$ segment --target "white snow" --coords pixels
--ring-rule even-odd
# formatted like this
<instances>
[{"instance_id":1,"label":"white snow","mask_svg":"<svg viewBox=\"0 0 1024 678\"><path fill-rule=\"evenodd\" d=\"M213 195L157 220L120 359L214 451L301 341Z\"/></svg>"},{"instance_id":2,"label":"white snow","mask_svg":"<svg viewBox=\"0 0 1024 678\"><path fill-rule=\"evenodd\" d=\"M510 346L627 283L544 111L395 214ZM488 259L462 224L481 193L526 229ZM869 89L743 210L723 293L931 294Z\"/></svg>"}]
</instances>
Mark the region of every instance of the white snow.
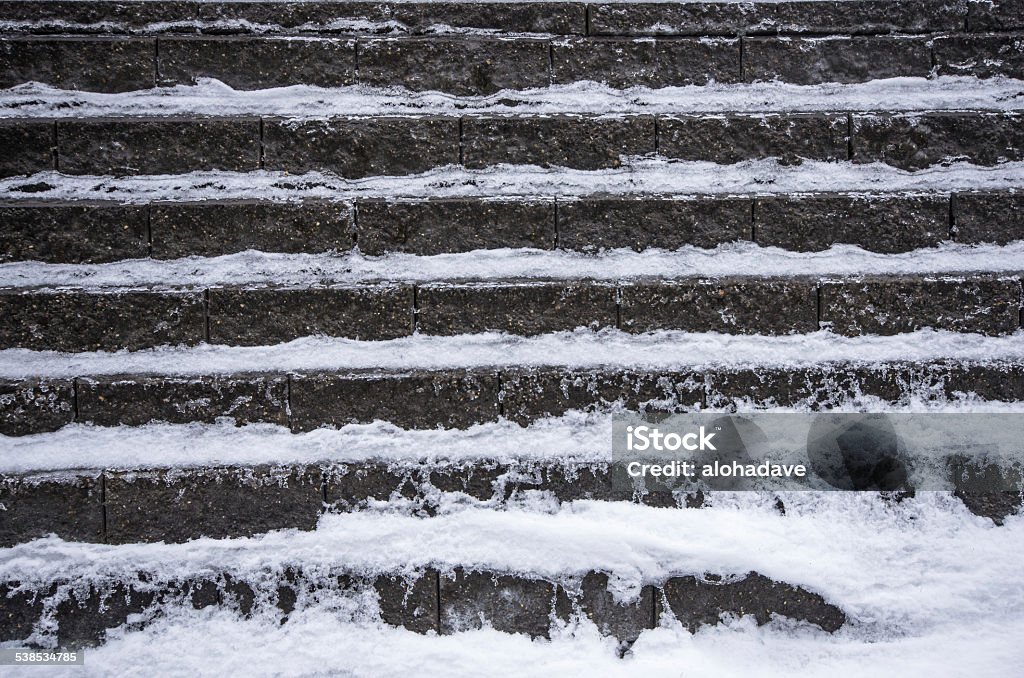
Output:
<instances>
[{"instance_id":1,"label":"white snow","mask_svg":"<svg viewBox=\"0 0 1024 678\"><path fill-rule=\"evenodd\" d=\"M253 286L310 286L347 285L381 281L415 283L473 281L531 284L539 280L582 280L625 281L649 278L664 279L791 276L832 277L914 274L939 277L944 274L971 273L1018 274L1024 270L1024 239L1004 246L988 245L973 246L953 243L896 254L871 253L852 245L836 245L822 252L803 253L748 243L731 243L708 249L686 246L676 251L617 249L593 255L563 251L528 249L497 249L428 256L401 254L367 257L355 252L340 254L282 254L251 251L216 257L191 256L175 260L136 259L100 264L53 264L38 262L13 262L0 264L0 288L18 288L103 290L182 287Z\"/></svg>"},{"instance_id":2,"label":"white snow","mask_svg":"<svg viewBox=\"0 0 1024 678\"><path fill-rule=\"evenodd\" d=\"M797 85L779 82L744 84L717 84L660 88L634 87L622 90L587 81L522 90L505 90L486 96L459 96L437 92L415 92L399 87L373 87L362 85L328 88L300 85L251 91L234 89L218 80L203 78L195 85L182 85L116 94L63 90L40 83L27 83L0 91L0 118L68 118L109 116L240 115L282 116L298 120L351 116L505 114L765 113L843 111L890 111L899 112L959 110L1018 111L1024 108L1022 81L1008 78L979 79L972 77L946 76L931 78L902 77L850 84Z\"/></svg>"},{"instance_id":3,"label":"white snow","mask_svg":"<svg viewBox=\"0 0 1024 678\"><path fill-rule=\"evenodd\" d=\"M949 360L983 362L1019 362L1024 360L1024 332L998 337L946 331L920 330L895 336L842 337L826 331L794 335L770 336L664 331L635 335L611 329L596 331L580 330L525 337L494 333L452 336L416 336L384 341L363 341L313 336L274 346L242 347L203 345L192 347L161 347L139 351L64 353L23 349L0 349L0 377L18 379L33 377L65 378L117 374L201 375L265 371L364 370L395 370L531 366L558 366L582 368L614 367L658 370L769 366L794 368L843 363L875 364L884 362Z\"/></svg>"},{"instance_id":4,"label":"white snow","mask_svg":"<svg viewBox=\"0 0 1024 678\"><path fill-rule=\"evenodd\" d=\"M417 175L344 179L325 171L292 175L285 172L195 172L178 175L149 175L128 177L63 175L55 172L0 179L0 197L6 200L103 200L136 203L160 200L180 201L241 199L284 200L318 199L343 200L356 198L567 197L607 194L617 195L650 194L679 196L808 194L817 192L878 193L965 192L975 190L1018 190L1024 187L1024 162L1005 162L988 168L958 161L911 172L880 163L867 164L809 161L796 165L781 165L773 158L722 165L708 162L626 158L619 168L592 171L522 165L497 165L476 171L457 166L439 167Z\"/></svg>"}]
</instances>

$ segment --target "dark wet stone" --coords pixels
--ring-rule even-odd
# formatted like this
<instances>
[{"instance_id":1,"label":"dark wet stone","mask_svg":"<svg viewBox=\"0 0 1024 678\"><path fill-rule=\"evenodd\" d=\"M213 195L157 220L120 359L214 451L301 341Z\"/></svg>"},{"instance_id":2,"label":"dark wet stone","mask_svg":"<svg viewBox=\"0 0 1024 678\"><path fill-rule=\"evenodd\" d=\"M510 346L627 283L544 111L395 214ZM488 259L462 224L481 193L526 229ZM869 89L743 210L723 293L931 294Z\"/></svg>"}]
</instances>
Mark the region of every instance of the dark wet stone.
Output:
<instances>
[{"instance_id":1,"label":"dark wet stone","mask_svg":"<svg viewBox=\"0 0 1024 678\"><path fill-rule=\"evenodd\" d=\"M512 575L465 571L459 568L452 575L440 574L440 628L442 634L450 634L489 626L500 632L528 634L531 638L548 637L550 630L550 618L555 597L555 586L549 582Z\"/></svg>"},{"instance_id":2,"label":"dark wet stone","mask_svg":"<svg viewBox=\"0 0 1024 678\"><path fill-rule=\"evenodd\" d=\"M658 118L658 154L668 158L707 161L725 164L768 158L777 158L785 164L797 164L804 159L825 161L846 160L848 156L848 121L846 115L826 114L763 114L759 115L695 115Z\"/></svg>"},{"instance_id":3,"label":"dark wet stone","mask_svg":"<svg viewBox=\"0 0 1024 678\"><path fill-rule=\"evenodd\" d=\"M82 90L98 92L125 92L152 88L155 84L156 45L153 39L89 38L5 38L0 41L0 87L6 88L29 82L39 82L66 90Z\"/></svg>"},{"instance_id":4,"label":"dark wet stone","mask_svg":"<svg viewBox=\"0 0 1024 678\"><path fill-rule=\"evenodd\" d=\"M412 287L399 285L367 286L287 289L273 288L254 289L232 288L213 289L209 291L209 329L211 343L248 346L281 343L302 337L318 335L368 340L388 339L412 334Z\"/></svg>"},{"instance_id":5,"label":"dark wet stone","mask_svg":"<svg viewBox=\"0 0 1024 678\"><path fill-rule=\"evenodd\" d=\"M57 637L60 648L75 648L101 645L105 639L107 630L126 624L130 616L143 613L153 603L154 593L147 591L141 591L123 583L114 583L102 589L92 585L88 585L88 594L84 594L75 587L69 591L67 597L57 604L53 617L57 624Z\"/></svg>"},{"instance_id":6,"label":"dark wet stone","mask_svg":"<svg viewBox=\"0 0 1024 678\"><path fill-rule=\"evenodd\" d=\"M743 198L720 198L701 196L680 199L654 196L633 197L595 197L558 203L558 239L560 248L590 252L594 251L627 247L639 251L650 248L675 250L688 245L711 248L723 243L750 240L751 228L752 200Z\"/></svg>"},{"instance_id":7,"label":"dark wet stone","mask_svg":"<svg viewBox=\"0 0 1024 678\"><path fill-rule=\"evenodd\" d=\"M380 575L374 582L374 587L379 597L380 613L385 623L394 626L401 626L416 633L440 632L438 616L439 603L438 596L438 572L429 570L412 580L397 575Z\"/></svg>"},{"instance_id":8,"label":"dark wet stone","mask_svg":"<svg viewBox=\"0 0 1024 678\"><path fill-rule=\"evenodd\" d=\"M54 149L56 144L54 121L14 120L0 120L0 146L5 152L0 155L0 177L27 175L39 172L55 170Z\"/></svg>"},{"instance_id":9,"label":"dark wet stone","mask_svg":"<svg viewBox=\"0 0 1024 678\"><path fill-rule=\"evenodd\" d=\"M752 38L744 41L743 72L745 82L776 81L806 85L832 82L847 83L859 83L877 79L900 77L928 77L932 68L931 51L926 37L841 37L828 38Z\"/></svg>"},{"instance_id":10,"label":"dark wet stone","mask_svg":"<svg viewBox=\"0 0 1024 678\"><path fill-rule=\"evenodd\" d=\"M982 78L1001 77L1024 79L1024 38L1019 35L959 35L955 36L941 36L932 40L936 71L939 75L962 76L972 76Z\"/></svg>"},{"instance_id":11,"label":"dark wet stone","mask_svg":"<svg viewBox=\"0 0 1024 678\"><path fill-rule=\"evenodd\" d=\"M68 379L29 378L20 380L10 379L0 379L0 435L12 436L54 431L73 421L75 417L75 397L73 383Z\"/></svg>"},{"instance_id":12,"label":"dark wet stone","mask_svg":"<svg viewBox=\"0 0 1024 678\"><path fill-rule=\"evenodd\" d=\"M49 263L100 263L146 257L149 253L147 211L145 207L113 203L57 204L36 203L28 204L11 203L0 206L0 261L41 261Z\"/></svg>"},{"instance_id":13,"label":"dark wet stone","mask_svg":"<svg viewBox=\"0 0 1024 678\"><path fill-rule=\"evenodd\" d=\"M557 41L552 44L552 83L567 84L586 80L604 83L612 87L621 88L644 86L655 88L674 86L703 85L709 82L731 83L740 81L740 46L737 40L710 40L688 39L665 41L594 38L581 38Z\"/></svg>"},{"instance_id":14,"label":"dark wet stone","mask_svg":"<svg viewBox=\"0 0 1024 678\"><path fill-rule=\"evenodd\" d=\"M639 333L663 329L676 329L694 332L720 332L736 334L784 334L814 331L818 329L816 287L811 282L798 279L723 279L687 281L641 282L625 285L621 289L621 328L630 332Z\"/></svg>"},{"instance_id":15,"label":"dark wet stone","mask_svg":"<svg viewBox=\"0 0 1024 678\"><path fill-rule=\"evenodd\" d=\"M427 284L417 288L417 330L425 334L446 335L499 331L520 335L533 335L549 332L570 330L580 327L614 327L616 323L616 288L612 284L564 282L525 282L521 283L505 283Z\"/></svg>"},{"instance_id":16,"label":"dark wet stone","mask_svg":"<svg viewBox=\"0 0 1024 678\"><path fill-rule=\"evenodd\" d=\"M957 193L953 199L953 210L955 225L955 241L967 243L994 243L1002 245L1017 240L1024 240L1024 194L1004 192Z\"/></svg>"},{"instance_id":17,"label":"dark wet stone","mask_svg":"<svg viewBox=\"0 0 1024 678\"><path fill-rule=\"evenodd\" d=\"M53 534L67 541L102 542L104 538L104 526L101 481L98 475L74 475L70 473L0 477L0 539L0 546L7 547Z\"/></svg>"}]
</instances>

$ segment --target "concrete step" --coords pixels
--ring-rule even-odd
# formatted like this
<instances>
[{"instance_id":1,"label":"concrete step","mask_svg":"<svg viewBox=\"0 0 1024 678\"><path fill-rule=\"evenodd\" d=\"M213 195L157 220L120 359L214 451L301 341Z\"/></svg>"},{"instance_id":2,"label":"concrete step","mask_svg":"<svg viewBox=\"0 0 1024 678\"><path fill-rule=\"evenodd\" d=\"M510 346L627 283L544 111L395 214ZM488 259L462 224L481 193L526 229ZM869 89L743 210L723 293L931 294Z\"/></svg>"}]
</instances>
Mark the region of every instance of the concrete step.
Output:
<instances>
[{"instance_id":1,"label":"concrete step","mask_svg":"<svg viewBox=\"0 0 1024 678\"><path fill-rule=\"evenodd\" d=\"M182 374L73 373L77 366L69 366L71 376L5 377L0 383L0 433L13 436L56 430L73 422L104 426L139 426L152 422L189 423L228 420L235 424L268 423L289 427L293 432L383 420L406 429L464 429L480 423L506 420L525 426L537 420L575 410L592 411L614 406L662 411L688 411L699 407L774 406L821 408L850 406L864 399L896 404L970 397L1003 402L1024 401L1024 377L1020 360L936 360L928 361L880 361L840 362L815 366L629 368L518 367L514 365L457 369L304 369Z\"/></svg>"},{"instance_id":2,"label":"concrete step","mask_svg":"<svg viewBox=\"0 0 1024 678\"><path fill-rule=\"evenodd\" d=\"M1017 332L1021 324L1021 275L973 274L957 276L855 276L820 279L801 277L733 277L627 281L581 280L490 280L479 282L425 282L417 285L397 283L293 287L225 287L141 290L0 288L0 310L8 320L0 330L0 348L67 351L136 350L165 345L212 343L233 346L261 346L317 335L367 340L385 340L417 334L441 336L494 332L525 336L587 328L618 328L636 334L659 330L774 335L814 332L824 327L842 336L893 335L928 328L996 336Z\"/></svg>"},{"instance_id":3,"label":"concrete step","mask_svg":"<svg viewBox=\"0 0 1024 678\"><path fill-rule=\"evenodd\" d=\"M125 92L163 86L195 84L200 78L214 78L238 90L256 90L290 85L400 87L415 91L440 91L460 95L483 95L585 81L601 82L618 89L639 86L653 88L772 81L809 85L832 82L859 83L885 78L947 75L1024 78L1024 60L1019 55L1020 33L957 33L934 36L867 36L723 38L667 38L585 37L559 39L449 36L397 38L177 37L148 38L38 37L0 37L0 88L38 82L70 90Z\"/></svg>"},{"instance_id":4,"label":"concrete step","mask_svg":"<svg viewBox=\"0 0 1024 678\"><path fill-rule=\"evenodd\" d=\"M913 171L951 160L965 160L985 166L1024 159L1024 117L1020 113L938 112L907 114L819 114L572 116L490 116L372 117L306 121L254 117L212 118L0 119L0 139L12 152L0 161L0 176L10 176L55 170L72 175L118 175L172 174L214 170L249 172L261 169L294 173L325 170L347 178L414 174L451 164L477 170L500 164L521 164L593 170L619 167L627 157L645 156L729 164L772 157L790 165L804 160L878 162Z\"/></svg>"},{"instance_id":5,"label":"concrete step","mask_svg":"<svg viewBox=\"0 0 1024 678\"><path fill-rule=\"evenodd\" d=\"M100 263L139 258L172 259L190 256L221 256L249 250L286 253L360 252L372 256L396 253L435 255L485 249L520 248L590 252L622 248L675 250L685 246L713 248L726 243L745 242L803 252L821 251L838 244L856 245L871 252L900 253L950 242L1006 244L1024 238L1024 199L1016 190L951 193L819 193L773 196L653 195L644 194L573 197L393 199L379 198L278 202L271 200L221 200L127 204L110 201L0 201L0 262L27 261L74 264Z\"/></svg>"}]
</instances>

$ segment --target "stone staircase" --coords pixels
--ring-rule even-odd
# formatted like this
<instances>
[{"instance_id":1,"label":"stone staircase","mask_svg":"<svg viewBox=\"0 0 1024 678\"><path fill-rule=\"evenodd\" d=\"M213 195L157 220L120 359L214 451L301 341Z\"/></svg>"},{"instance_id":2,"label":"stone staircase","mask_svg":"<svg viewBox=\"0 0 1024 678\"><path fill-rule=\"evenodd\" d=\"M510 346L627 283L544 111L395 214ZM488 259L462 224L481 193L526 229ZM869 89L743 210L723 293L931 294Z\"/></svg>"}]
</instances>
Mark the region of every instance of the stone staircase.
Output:
<instances>
[{"instance_id":1,"label":"stone staircase","mask_svg":"<svg viewBox=\"0 0 1024 678\"><path fill-rule=\"evenodd\" d=\"M1006 406L1024 401L1022 302L1024 187L1024 3L950 0L616 3L544 2L250 2L0 1L0 207L0 546L0 641L64 647L103 642L110 628L138 629L179 606L282 616L346 599L368 620L446 635L482 626L543 638L570 619L590 619L625 652L642 632L676 620L692 632L734 614L765 624L780 615L831 632L868 622L808 583L758 572L757 558L731 560L716 571L670 561L657 570L623 573L594 557L547 569L452 555L436 544L418 561L317 556L316 535L358 533L373 516L398 516L397 534L428 533L502 551L504 540L484 526L456 535L446 518L466 512L493 521L550 500L538 523L557 534L557 513L596 499L643 517L670 510L696 522L713 496L616 493L609 484L609 409L880 409ZM962 497L968 509L1001 523L1018 509L1020 496ZM266 435L281 454L245 456ZM785 525L785 501L770 497L767 510ZM624 599L614 583L627 574L639 583ZM202 440L215 433L228 442L212 451ZM52 556L61 568L30 566ZM273 558L255 552L277 543Z\"/></svg>"}]
</instances>

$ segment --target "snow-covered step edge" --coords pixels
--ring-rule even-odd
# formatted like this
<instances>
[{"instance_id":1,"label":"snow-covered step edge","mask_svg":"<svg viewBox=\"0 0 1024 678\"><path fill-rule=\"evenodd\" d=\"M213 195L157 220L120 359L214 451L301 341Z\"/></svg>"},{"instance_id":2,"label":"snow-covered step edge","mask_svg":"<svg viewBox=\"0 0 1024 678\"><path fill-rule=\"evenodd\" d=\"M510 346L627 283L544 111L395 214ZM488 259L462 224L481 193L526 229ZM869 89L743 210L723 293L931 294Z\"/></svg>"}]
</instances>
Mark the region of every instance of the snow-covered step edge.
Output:
<instances>
[{"instance_id":1,"label":"snow-covered step edge","mask_svg":"<svg viewBox=\"0 0 1024 678\"><path fill-rule=\"evenodd\" d=\"M835 163L807 160L797 165L784 165L773 159L754 160L728 165L706 162L632 158L616 169L584 170L526 165L502 165L476 170L455 166L443 167L412 175L346 179L328 172L291 173L271 171L238 172L202 171L174 175L112 176L70 176L51 171L0 179L0 193L4 200L34 202L41 200L99 200L138 204L161 201L186 201L255 199L281 201L422 198L567 198L598 195L727 196L771 196L785 194L841 193L866 195L897 192L920 195L937 192L1024 190L1024 162L1008 162L989 167L957 162L910 172L879 163Z\"/></svg>"},{"instance_id":2,"label":"snow-covered step edge","mask_svg":"<svg viewBox=\"0 0 1024 678\"><path fill-rule=\"evenodd\" d=\"M66 353L12 349L0 351L0 377L9 379L44 378L54 379L123 374L144 374L177 376L249 373L254 371L431 370L506 367L627 368L657 370L741 369L764 368L794 369L846 363L869 365L888 362L925 362L946 360L983 363L1024 362L1024 346L1019 333L1001 338L934 330L921 330L896 336L844 337L825 331L796 335L760 336L660 331L637 335L609 329L596 332L587 330L520 337L491 333L445 337L420 335L385 341L364 341L335 338L311 337L273 346L237 347L206 345L191 347L162 347L140 351Z\"/></svg>"},{"instance_id":3,"label":"snow-covered step edge","mask_svg":"<svg viewBox=\"0 0 1024 678\"><path fill-rule=\"evenodd\" d=\"M148 116L204 116L255 115L278 116L296 120L320 119L343 116L504 114L755 113L857 111L1015 111L1024 107L1020 100L1021 80L1002 78L982 80L969 77L945 76L936 78L890 78L855 84L796 85L784 83L721 84L653 89L637 86L622 91L592 81L524 90L505 90L489 96L459 96L434 92L413 92L400 88L376 88L363 85L333 88L300 85L253 91L236 90L216 80L203 79L195 86L182 85L115 94L63 90L39 83L30 83L0 91L0 118L58 118Z\"/></svg>"},{"instance_id":4,"label":"snow-covered step edge","mask_svg":"<svg viewBox=\"0 0 1024 678\"><path fill-rule=\"evenodd\" d=\"M459 509L426 519L383 513L355 513L324 516L315 532L285 530L251 538L217 540L200 539L182 544L75 545L52 537L0 551L0 580L44 583L69 579L136 578L141 571L167 581L192 573L283 571L290 567L321 573L338 566L368 574L461 568L522 573L555 580L593 570L610 572L619 591L636 595L644 584L659 584L672 575L712 573L742 575L753 570L780 581L799 582L847 611L865 634L891 632L908 624L928 626L929 616L958 610L964 623L980 617L1019 595L1019 570L1021 517L1010 517L1001 529L972 515L948 494L930 493L897 502L866 494L823 495L799 493L785 497L787 515L782 516L765 497L738 496L700 511L670 511L626 503L575 502L552 514L544 501L502 511ZM879 590L879 579L893 584Z\"/></svg>"},{"instance_id":5,"label":"snow-covered step edge","mask_svg":"<svg viewBox=\"0 0 1024 678\"><path fill-rule=\"evenodd\" d=\"M674 251L618 249L592 254L553 250L505 248L433 255L395 253L372 257L357 253L291 254L250 251L215 257L190 256L171 260L135 259L99 264L52 264L40 262L11 262L0 264L0 288L45 291L75 291L90 292L231 287L254 289L263 287L296 288L392 283L441 284L452 282L507 284L549 281L608 281L698 279L816 278L821 279L890 276L940 277L961 274L1017 274L1024 271L1024 238L1004 245L951 243L894 254L870 252L854 245L835 245L820 252L797 252L745 242L728 243L709 249L686 245Z\"/></svg>"}]
</instances>

